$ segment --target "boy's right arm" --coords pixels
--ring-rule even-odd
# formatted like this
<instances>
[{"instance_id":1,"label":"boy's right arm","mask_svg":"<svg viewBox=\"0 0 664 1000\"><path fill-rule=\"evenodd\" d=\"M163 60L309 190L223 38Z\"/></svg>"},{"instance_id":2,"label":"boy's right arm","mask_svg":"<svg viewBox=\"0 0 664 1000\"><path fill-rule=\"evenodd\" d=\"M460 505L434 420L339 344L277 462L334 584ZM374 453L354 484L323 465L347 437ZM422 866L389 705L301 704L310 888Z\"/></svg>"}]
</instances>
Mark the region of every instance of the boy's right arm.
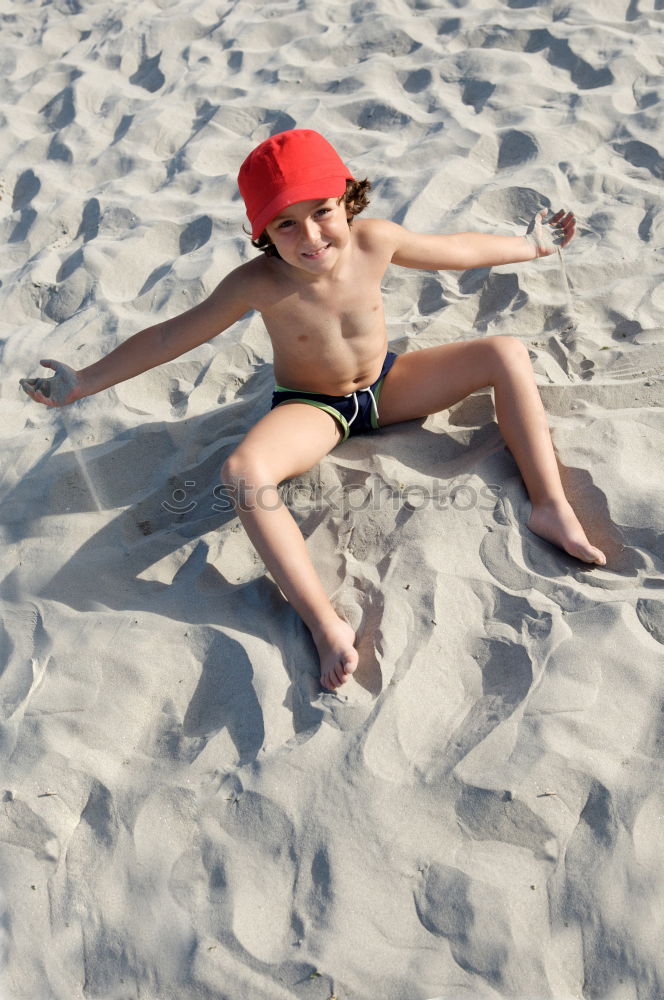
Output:
<instances>
[{"instance_id":1,"label":"boy's right arm","mask_svg":"<svg viewBox=\"0 0 664 1000\"><path fill-rule=\"evenodd\" d=\"M244 265L227 276L205 300L185 313L147 328L131 337L103 358L80 371L76 371L57 361L45 360L40 363L55 370L55 376L45 379L22 379L21 386L34 401L50 406L62 406L105 389L178 357L223 332L252 308L247 296L247 281L242 273Z\"/></svg>"}]
</instances>

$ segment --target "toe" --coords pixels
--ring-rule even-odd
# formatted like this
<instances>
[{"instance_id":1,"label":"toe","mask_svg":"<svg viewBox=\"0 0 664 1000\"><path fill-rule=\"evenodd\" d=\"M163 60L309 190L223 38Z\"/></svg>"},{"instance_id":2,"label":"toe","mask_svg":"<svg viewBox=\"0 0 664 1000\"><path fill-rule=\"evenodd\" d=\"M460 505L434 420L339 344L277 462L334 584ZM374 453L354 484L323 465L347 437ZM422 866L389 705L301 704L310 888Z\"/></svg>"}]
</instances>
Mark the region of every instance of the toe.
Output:
<instances>
[{"instance_id":1,"label":"toe","mask_svg":"<svg viewBox=\"0 0 664 1000\"><path fill-rule=\"evenodd\" d=\"M597 548L593 546L588 542L575 543L571 544L568 551L572 555L581 560L590 564L602 565L606 565L606 558L602 552Z\"/></svg>"}]
</instances>

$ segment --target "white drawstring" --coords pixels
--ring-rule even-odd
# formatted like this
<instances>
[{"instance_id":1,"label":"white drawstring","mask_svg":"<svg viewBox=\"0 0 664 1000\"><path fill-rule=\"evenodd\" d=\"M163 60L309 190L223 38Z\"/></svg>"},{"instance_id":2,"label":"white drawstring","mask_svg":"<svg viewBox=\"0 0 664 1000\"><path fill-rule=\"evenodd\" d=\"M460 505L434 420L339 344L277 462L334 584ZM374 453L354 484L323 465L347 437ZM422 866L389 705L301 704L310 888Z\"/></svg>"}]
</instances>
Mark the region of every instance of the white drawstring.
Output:
<instances>
[{"instance_id":1,"label":"white drawstring","mask_svg":"<svg viewBox=\"0 0 664 1000\"><path fill-rule=\"evenodd\" d=\"M378 425L379 417L377 405L371 386L364 389L355 391L345 395L345 398L353 397L355 404L355 410L351 419L347 421L349 428L359 414L359 403L357 397L357 392L368 392L371 398L373 412L375 417L376 425Z\"/></svg>"},{"instance_id":2,"label":"white drawstring","mask_svg":"<svg viewBox=\"0 0 664 1000\"><path fill-rule=\"evenodd\" d=\"M371 387L367 387L366 391L370 394L372 402L372 407L375 418L376 426L379 422L379 416L377 404Z\"/></svg>"},{"instance_id":3,"label":"white drawstring","mask_svg":"<svg viewBox=\"0 0 664 1000\"><path fill-rule=\"evenodd\" d=\"M347 423L349 427L357 417L359 410L359 405L357 397L357 392L353 392L345 395L345 398L353 397L355 404L355 410L353 415L351 419Z\"/></svg>"}]
</instances>

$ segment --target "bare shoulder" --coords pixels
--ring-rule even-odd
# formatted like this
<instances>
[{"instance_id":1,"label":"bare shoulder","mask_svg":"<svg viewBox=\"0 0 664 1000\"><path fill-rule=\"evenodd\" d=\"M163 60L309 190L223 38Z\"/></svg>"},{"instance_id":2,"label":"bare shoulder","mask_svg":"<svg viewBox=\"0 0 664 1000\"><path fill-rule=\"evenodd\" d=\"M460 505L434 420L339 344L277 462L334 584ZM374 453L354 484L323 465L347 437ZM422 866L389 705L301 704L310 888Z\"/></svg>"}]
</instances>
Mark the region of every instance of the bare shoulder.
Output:
<instances>
[{"instance_id":1,"label":"bare shoulder","mask_svg":"<svg viewBox=\"0 0 664 1000\"><path fill-rule=\"evenodd\" d=\"M238 266L228 273L220 282L211 294L210 298L232 299L245 305L247 309L255 308L265 289L271 283L271 270L265 257L261 255Z\"/></svg>"},{"instance_id":2,"label":"bare shoulder","mask_svg":"<svg viewBox=\"0 0 664 1000\"><path fill-rule=\"evenodd\" d=\"M359 244L373 245L377 243L390 244L399 240L402 227L397 224L385 219L373 219L369 218L363 219L353 219L352 229Z\"/></svg>"},{"instance_id":3,"label":"bare shoulder","mask_svg":"<svg viewBox=\"0 0 664 1000\"><path fill-rule=\"evenodd\" d=\"M398 224L385 219L355 219L352 226L354 238L359 249L373 255L380 255L386 262L390 261L401 245L404 231Z\"/></svg>"},{"instance_id":4,"label":"bare shoulder","mask_svg":"<svg viewBox=\"0 0 664 1000\"><path fill-rule=\"evenodd\" d=\"M270 265L270 259L263 254L262 254L242 264L237 267L226 276L229 282L247 290L259 287L266 282L270 281L272 273L272 269Z\"/></svg>"}]
</instances>

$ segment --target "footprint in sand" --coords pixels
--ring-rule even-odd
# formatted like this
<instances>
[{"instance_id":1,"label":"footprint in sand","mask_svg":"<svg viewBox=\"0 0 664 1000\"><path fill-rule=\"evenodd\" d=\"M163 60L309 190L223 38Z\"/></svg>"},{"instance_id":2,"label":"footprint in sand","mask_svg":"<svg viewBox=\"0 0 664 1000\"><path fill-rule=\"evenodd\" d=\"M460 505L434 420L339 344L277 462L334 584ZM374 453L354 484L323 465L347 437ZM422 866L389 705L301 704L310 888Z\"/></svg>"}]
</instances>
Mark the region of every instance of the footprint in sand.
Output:
<instances>
[{"instance_id":1,"label":"footprint in sand","mask_svg":"<svg viewBox=\"0 0 664 1000\"><path fill-rule=\"evenodd\" d=\"M4 665L0 678L0 721L9 721L16 715L22 715L32 694L41 681L45 667L44 654L47 640L42 629L42 621L38 608L33 603L13 604L0 601L0 664Z\"/></svg>"},{"instance_id":2,"label":"footprint in sand","mask_svg":"<svg viewBox=\"0 0 664 1000\"><path fill-rule=\"evenodd\" d=\"M296 877L292 846L295 841L295 832L291 821L283 810L262 795L249 791L240 791L221 802L215 800L211 822L204 824L207 832L200 845L182 855L174 866L170 881L170 891L174 898L190 915L193 925L219 938L227 939L231 934L243 950L257 962L279 963L292 946L293 934L292 902Z\"/></svg>"},{"instance_id":3,"label":"footprint in sand","mask_svg":"<svg viewBox=\"0 0 664 1000\"><path fill-rule=\"evenodd\" d=\"M359 666L353 677L355 696L350 699L354 702L367 701L362 696L363 691L374 700L382 690L383 682L380 666L376 651L384 603L382 595L369 581L365 581L362 590L344 587L331 600L338 614L351 625L356 634L356 646L359 656ZM341 693L346 693L344 688Z\"/></svg>"},{"instance_id":4,"label":"footprint in sand","mask_svg":"<svg viewBox=\"0 0 664 1000\"><path fill-rule=\"evenodd\" d=\"M649 599L641 599L637 601L636 610L638 618L642 625L655 641L664 644L664 601Z\"/></svg>"}]
</instances>

